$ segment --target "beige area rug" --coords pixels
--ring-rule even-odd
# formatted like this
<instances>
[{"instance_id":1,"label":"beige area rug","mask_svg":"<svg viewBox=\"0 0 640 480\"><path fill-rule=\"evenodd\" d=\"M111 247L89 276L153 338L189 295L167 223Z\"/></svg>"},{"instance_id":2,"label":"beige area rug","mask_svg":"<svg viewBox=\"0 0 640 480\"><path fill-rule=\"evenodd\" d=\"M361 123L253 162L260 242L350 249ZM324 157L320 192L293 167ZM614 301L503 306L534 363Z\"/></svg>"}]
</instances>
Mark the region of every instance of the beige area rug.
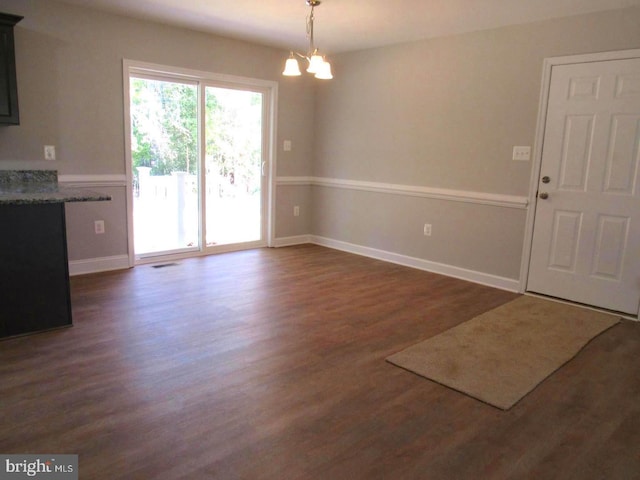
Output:
<instances>
[{"instance_id":1,"label":"beige area rug","mask_svg":"<svg viewBox=\"0 0 640 480\"><path fill-rule=\"evenodd\" d=\"M386 361L459 391L504 410L509 409L547 377L571 359L592 339L620 321L616 316L529 296L523 296L463 323L451 329L388 357Z\"/></svg>"}]
</instances>

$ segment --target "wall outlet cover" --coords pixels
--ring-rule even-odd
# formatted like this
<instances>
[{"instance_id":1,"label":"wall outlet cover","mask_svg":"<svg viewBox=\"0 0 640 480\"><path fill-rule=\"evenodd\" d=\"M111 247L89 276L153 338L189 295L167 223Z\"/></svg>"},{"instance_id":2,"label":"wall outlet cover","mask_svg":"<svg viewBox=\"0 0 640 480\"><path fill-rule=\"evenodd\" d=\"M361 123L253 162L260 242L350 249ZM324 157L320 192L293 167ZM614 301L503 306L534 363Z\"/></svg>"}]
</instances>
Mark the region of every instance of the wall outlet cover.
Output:
<instances>
[{"instance_id":1,"label":"wall outlet cover","mask_svg":"<svg viewBox=\"0 0 640 480\"><path fill-rule=\"evenodd\" d=\"M55 146L51 145L45 145L44 148L44 159L47 160L51 161L56 159Z\"/></svg>"}]
</instances>

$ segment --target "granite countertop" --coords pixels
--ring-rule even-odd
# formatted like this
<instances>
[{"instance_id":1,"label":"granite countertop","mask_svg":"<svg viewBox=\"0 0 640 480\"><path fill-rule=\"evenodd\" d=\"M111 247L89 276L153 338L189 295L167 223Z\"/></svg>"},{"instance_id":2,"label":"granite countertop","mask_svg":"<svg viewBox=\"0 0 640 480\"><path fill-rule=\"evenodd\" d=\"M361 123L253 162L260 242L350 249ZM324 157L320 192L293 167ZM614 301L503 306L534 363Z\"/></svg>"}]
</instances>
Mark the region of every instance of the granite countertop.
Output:
<instances>
[{"instance_id":1,"label":"granite countertop","mask_svg":"<svg viewBox=\"0 0 640 480\"><path fill-rule=\"evenodd\" d=\"M9 170L0 172L0 205L17 205L72 202L103 201L111 201L111 196L81 188L59 186L57 178L57 171L51 170Z\"/></svg>"}]
</instances>

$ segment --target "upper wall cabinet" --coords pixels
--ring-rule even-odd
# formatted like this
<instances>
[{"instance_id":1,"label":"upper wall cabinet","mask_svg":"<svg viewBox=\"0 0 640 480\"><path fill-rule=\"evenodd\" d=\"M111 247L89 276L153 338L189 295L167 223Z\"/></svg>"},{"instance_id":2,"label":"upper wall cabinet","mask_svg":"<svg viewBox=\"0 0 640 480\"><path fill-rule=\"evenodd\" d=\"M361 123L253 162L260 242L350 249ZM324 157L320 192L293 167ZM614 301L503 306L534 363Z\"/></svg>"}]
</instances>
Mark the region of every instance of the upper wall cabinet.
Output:
<instances>
[{"instance_id":1,"label":"upper wall cabinet","mask_svg":"<svg viewBox=\"0 0 640 480\"><path fill-rule=\"evenodd\" d=\"M19 124L18 98L14 46L14 37L13 28L23 17L4 13L0 13L0 125L15 125Z\"/></svg>"}]
</instances>

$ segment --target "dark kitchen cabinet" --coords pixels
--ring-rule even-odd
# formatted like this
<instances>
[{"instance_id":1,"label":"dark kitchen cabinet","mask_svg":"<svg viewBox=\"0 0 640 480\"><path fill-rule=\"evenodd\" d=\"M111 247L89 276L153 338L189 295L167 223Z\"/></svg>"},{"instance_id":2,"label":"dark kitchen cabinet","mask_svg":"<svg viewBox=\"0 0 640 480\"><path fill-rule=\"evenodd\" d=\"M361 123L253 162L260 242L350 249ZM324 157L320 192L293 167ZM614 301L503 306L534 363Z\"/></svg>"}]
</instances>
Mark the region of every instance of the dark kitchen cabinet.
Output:
<instances>
[{"instance_id":1,"label":"dark kitchen cabinet","mask_svg":"<svg viewBox=\"0 0 640 480\"><path fill-rule=\"evenodd\" d=\"M14 26L24 17L4 13L0 13L0 125L19 125L18 97L15 60L14 41Z\"/></svg>"},{"instance_id":2,"label":"dark kitchen cabinet","mask_svg":"<svg viewBox=\"0 0 640 480\"><path fill-rule=\"evenodd\" d=\"M72 324L66 236L64 203L46 203L48 204L0 205L0 327L0 338L69 326Z\"/></svg>"}]
</instances>

